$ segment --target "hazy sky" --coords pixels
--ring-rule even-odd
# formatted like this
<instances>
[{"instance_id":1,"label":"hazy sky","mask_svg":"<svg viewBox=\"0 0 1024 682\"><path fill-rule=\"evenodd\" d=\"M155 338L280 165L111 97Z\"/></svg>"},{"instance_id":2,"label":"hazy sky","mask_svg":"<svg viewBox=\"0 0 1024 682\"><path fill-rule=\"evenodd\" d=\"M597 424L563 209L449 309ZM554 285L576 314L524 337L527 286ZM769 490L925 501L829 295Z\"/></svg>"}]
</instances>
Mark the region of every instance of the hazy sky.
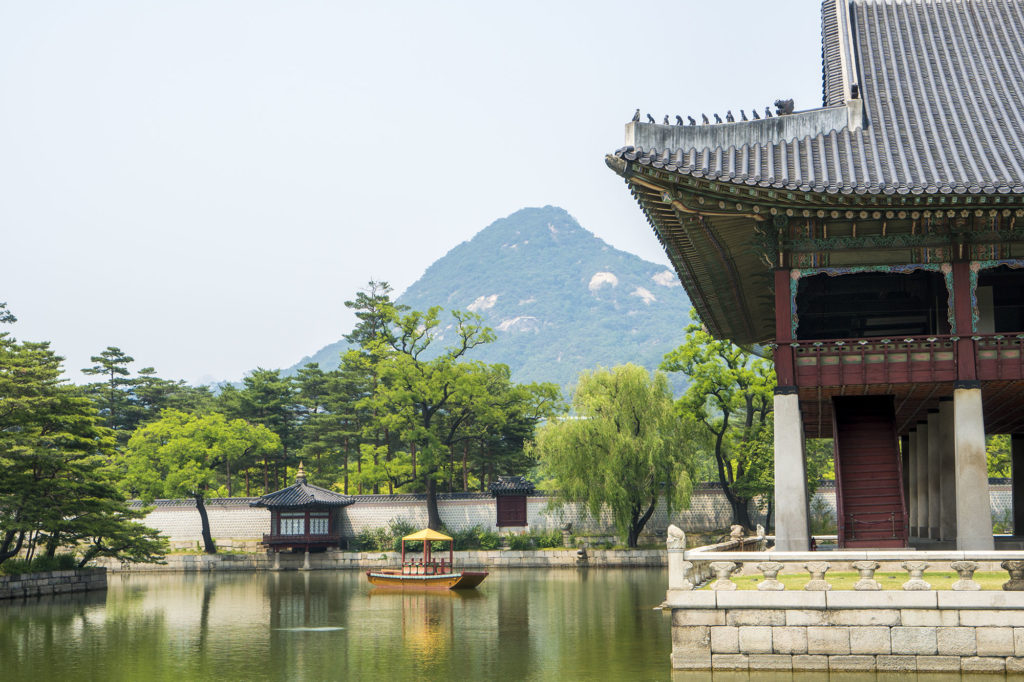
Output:
<instances>
[{"instance_id":1,"label":"hazy sky","mask_svg":"<svg viewBox=\"0 0 1024 682\"><path fill-rule=\"evenodd\" d=\"M430 263L493 221L525 206L559 205L613 246L667 263L642 213L602 157L622 145L624 125L636 107L661 117L763 107L779 97L794 97L798 109L820 106L820 4L814 0L763 0L632 2L363 2L280 0L0 1L0 297L20 319L11 331L22 340L50 340L76 382L91 356L114 344L169 379L235 380L254 367L286 367L349 331L354 320L342 304L371 278L388 280L399 292L416 280Z\"/></svg>"}]
</instances>

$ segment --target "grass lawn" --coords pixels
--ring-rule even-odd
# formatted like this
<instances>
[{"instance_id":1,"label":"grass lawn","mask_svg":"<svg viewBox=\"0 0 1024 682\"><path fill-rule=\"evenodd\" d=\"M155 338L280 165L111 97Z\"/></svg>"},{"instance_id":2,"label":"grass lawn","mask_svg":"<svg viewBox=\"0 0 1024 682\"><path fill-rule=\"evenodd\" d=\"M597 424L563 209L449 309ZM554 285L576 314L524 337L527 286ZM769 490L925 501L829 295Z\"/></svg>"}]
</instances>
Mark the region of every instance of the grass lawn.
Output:
<instances>
[{"instance_id":1,"label":"grass lawn","mask_svg":"<svg viewBox=\"0 0 1024 682\"><path fill-rule=\"evenodd\" d=\"M1001 590L1003 584L1010 578L1006 572L976 572L974 578L984 590ZM860 578L857 572L828 572L825 577L834 590L853 590L854 583ZM926 571L924 577L934 590L948 590L958 578L956 572ZM875 579L880 582L884 590L902 590L902 584L908 580L908 574L904 572L880 572L875 573ZM809 573L802 574L782 574L777 577L785 586L786 590L802 590L810 579ZM731 578L741 590L757 590L757 584L763 580L763 576L739 576ZM708 589L706 584L703 589Z\"/></svg>"}]
</instances>

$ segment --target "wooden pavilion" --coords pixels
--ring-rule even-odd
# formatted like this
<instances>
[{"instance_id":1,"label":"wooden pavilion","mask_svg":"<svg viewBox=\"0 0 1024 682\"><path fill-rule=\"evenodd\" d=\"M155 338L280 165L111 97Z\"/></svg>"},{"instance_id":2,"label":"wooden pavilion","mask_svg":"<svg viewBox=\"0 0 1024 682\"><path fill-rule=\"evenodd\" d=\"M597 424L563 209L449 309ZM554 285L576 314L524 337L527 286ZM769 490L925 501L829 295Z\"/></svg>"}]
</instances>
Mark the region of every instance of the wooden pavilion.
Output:
<instances>
[{"instance_id":1,"label":"wooden pavilion","mask_svg":"<svg viewBox=\"0 0 1024 682\"><path fill-rule=\"evenodd\" d=\"M307 551L341 546L339 510L354 503L356 498L340 494L309 484L301 463L293 485L283 489L263 496L250 504L254 507L267 507L271 513L271 532L263 536L262 544L276 552L301 549Z\"/></svg>"},{"instance_id":2,"label":"wooden pavilion","mask_svg":"<svg viewBox=\"0 0 1024 682\"><path fill-rule=\"evenodd\" d=\"M1014 475L1024 460L1024 364L1024 4L1019 0L825 0L822 4L823 106L799 112L781 99L773 116L711 125L659 125L635 120L626 125L626 145L605 160L624 179L660 240L708 331L741 345L766 344L773 350L778 383L775 399L776 538L779 550L807 550L809 542L804 438L834 438L840 544L847 547L893 547L940 542L968 551L994 548L986 466L986 434L1012 434ZM1024 474L1012 486L1016 529L1024 533Z\"/></svg>"}]
</instances>

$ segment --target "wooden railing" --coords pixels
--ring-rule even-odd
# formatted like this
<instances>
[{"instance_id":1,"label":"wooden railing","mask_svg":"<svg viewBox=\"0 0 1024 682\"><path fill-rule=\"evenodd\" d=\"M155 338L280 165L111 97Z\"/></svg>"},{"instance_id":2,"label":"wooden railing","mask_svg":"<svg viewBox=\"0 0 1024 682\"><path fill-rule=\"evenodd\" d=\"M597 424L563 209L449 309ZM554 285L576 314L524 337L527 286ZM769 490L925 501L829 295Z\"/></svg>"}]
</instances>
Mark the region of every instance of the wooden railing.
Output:
<instances>
[{"instance_id":1,"label":"wooden railing","mask_svg":"<svg viewBox=\"0 0 1024 682\"><path fill-rule=\"evenodd\" d=\"M1024 378L1024 334L975 335L975 348L978 378L982 380L1012 380Z\"/></svg>"},{"instance_id":2,"label":"wooden railing","mask_svg":"<svg viewBox=\"0 0 1024 682\"><path fill-rule=\"evenodd\" d=\"M801 341L790 344L793 354L797 386L858 385L885 383L910 383L952 381L957 377L955 337L933 335L907 337L872 339L845 339Z\"/></svg>"}]
</instances>

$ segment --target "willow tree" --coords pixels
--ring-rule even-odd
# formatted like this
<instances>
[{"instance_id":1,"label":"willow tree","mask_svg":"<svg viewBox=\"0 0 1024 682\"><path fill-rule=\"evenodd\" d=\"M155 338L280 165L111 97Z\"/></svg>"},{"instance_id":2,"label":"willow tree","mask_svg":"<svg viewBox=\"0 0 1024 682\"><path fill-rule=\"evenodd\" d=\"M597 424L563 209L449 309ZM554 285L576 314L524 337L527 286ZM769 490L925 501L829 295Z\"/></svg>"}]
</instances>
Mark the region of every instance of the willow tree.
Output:
<instances>
[{"instance_id":1,"label":"willow tree","mask_svg":"<svg viewBox=\"0 0 1024 682\"><path fill-rule=\"evenodd\" d=\"M764 448L755 448L752 444L770 437L773 390L776 383L774 371L770 362L746 351L727 340L714 339L699 323L687 327L684 343L666 355L661 366L662 370L683 372L691 383L677 406L682 416L695 417L710 440L718 480L731 507L734 522L746 528L752 528L748 505L754 497L772 493L763 460Z\"/></svg>"},{"instance_id":2,"label":"willow tree","mask_svg":"<svg viewBox=\"0 0 1024 682\"><path fill-rule=\"evenodd\" d=\"M550 423L539 430L534 450L546 472L555 481L561 501L585 505L592 516L597 517L605 507L610 511L618 531L626 537L628 546L636 548L639 535L654 512L660 499L664 499L670 512L675 508L688 506L694 459L684 423L677 417L672 393L664 373L649 374L643 367L628 365L582 373L572 400L575 417Z\"/></svg>"}]
</instances>

